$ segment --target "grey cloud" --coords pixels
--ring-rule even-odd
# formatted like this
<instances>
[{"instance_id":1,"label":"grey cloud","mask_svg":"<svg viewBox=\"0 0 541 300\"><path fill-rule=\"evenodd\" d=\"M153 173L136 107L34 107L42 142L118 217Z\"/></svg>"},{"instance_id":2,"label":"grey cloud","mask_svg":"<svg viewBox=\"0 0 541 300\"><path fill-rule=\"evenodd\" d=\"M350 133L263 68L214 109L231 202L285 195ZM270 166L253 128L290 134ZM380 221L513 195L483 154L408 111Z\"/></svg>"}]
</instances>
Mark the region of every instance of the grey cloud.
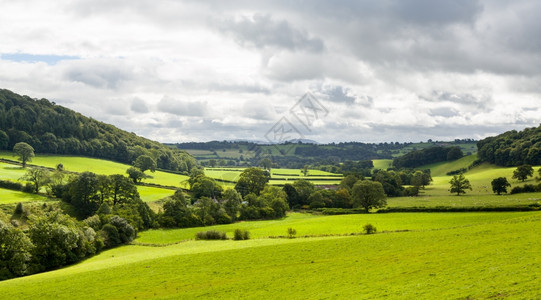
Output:
<instances>
[{"instance_id":1,"label":"grey cloud","mask_svg":"<svg viewBox=\"0 0 541 300\"><path fill-rule=\"evenodd\" d=\"M345 89L341 86L330 86L332 87L327 87L320 91L322 92L322 93L327 95L328 96L328 100L332 102L338 102L347 103L351 104L355 102L356 98L350 94L348 89L347 88Z\"/></svg>"},{"instance_id":2,"label":"grey cloud","mask_svg":"<svg viewBox=\"0 0 541 300\"><path fill-rule=\"evenodd\" d=\"M171 114L182 116L201 116L205 115L207 109L206 107L206 103L198 102L184 101L178 100L169 96L164 96L157 105L159 111Z\"/></svg>"},{"instance_id":3,"label":"grey cloud","mask_svg":"<svg viewBox=\"0 0 541 300\"><path fill-rule=\"evenodd\" d=\"M255 14L252 18L243 17L239 20L235 20L229 19L218 24L218 28L225 33L231 34L238 43L243 46L252 46L258 48L274 47L287 49L292 51L299 50L304 50L312 52L321 52L324 47L323 41L319 38L310 37L308 33L302 31L295 28L286 20L276 21L272 19L270 15Z\"/></svg>"},{"instance_id":4,"label":"grey cloud","mask_svg":"<svg viewBox=\"0 0 541 300\"><path fill-rule=\"evenodd\" d=\"M419 98L423 99L430 102L437 102L441 103L446 102L458 104L479 110L487 112L493 109L493 100L491 96L486 95L481 97L477 97L471 94L467 93L455 93L444 91L433 91L431 95L427 97L419 96Z\"/></svg>"},{"instance_id":5,"label":"grey cloud","mask_svg":"<svg viewBox=\"0 0 541 300\"><path fill-rule=\"evenodd\" d=\"M460 114L461 113L457 110L451 107L438 107L440 108L436 108L430 109L429 114L431 116L436 116L449 118L450 117L459 116Z\"/></svg>"},{"instance_id":6,"label":"grey cloud","mask_svg":"<svg viewBox=\"0 0 541 300\"><path fill-rule=\"evenodd\" d=\"M117 61L74 61L73 63L69 63L64 71L64 78L71 81L79 82L98 88L117 89L124 82L132 80L135 76L129 67Z\"/></svg>"},{"instance_id":7,"label":"grey cloud","mask_svg":"<svg viewBox=\"0 0 541 300\"><path fill-rule=\"evenodd\" d=\"M130 107L133 112L142 113L146 113L148 112L148 108L143 100L139 98L134 98L132 101L131 105Z\"/></svg>"}]
</instances>

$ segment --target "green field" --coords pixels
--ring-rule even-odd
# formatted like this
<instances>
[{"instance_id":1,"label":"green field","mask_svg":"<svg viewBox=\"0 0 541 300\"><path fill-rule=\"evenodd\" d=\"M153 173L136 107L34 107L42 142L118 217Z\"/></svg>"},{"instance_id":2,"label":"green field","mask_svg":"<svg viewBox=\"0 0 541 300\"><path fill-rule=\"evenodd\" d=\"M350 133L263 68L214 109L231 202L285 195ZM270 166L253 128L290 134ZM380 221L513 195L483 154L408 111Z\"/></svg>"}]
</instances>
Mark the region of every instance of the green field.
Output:
<instances>
[{"instance_id":1,"label":"green field","mask_svg":"<svg viewBox=\"0 0 541 300\"><path fill-rule=\"evenodd\" d=\"M35 194L27 193L0 188L0 204L9 204L21 202L40 201L45 201L49 199L47 197Z\"/></svg>"},{"instance_id":2,"label":"green field","mask_svg":"<svg viewBox=\"0 0 541 300\"><path fill-rule=\"evenodd\" d=\"M316 185L335 185L339 184L342 178L339 174L336 174L319 170L309 170L308 175L304 176L300 169L271 169L271 178L268 184L275 185L283 185L287 183L292 183L296 180L304 179L311 182ZM230 168L219 167L217 168L205 168L205 175L219 180L232 181L237 181L240 175L245 168L234 167ZM232 187L234 184L223 182L219 182L225 187Z\"/></svg>"},{"instance_id":3,"label":"green field","mask_svg":"<svg viewBox=\"0 0 541 300\"><path fill-rule=\"evenodd\" d=\"M32 160L30 164L52 168L54 168L60 163L62 163L66 171L79 172L89 171L98 174L110 175L117 174L126 174L126 170L130 167L129 165L107 160L85 157L70 156L37 154ZM168 186L185 187L188 176L159 171L152 173L148 171L145 173L153 177L150 179L144 179L145 182L158 184ZM16 160L16 156L11 152L2 151L4 152L0 152L0 158Z\"/></svg>"},{"instance_id":4,"label":"green field","mask_svg":"<svg viewBox=\"0 0 541 300\"><path fill-rule=\"evenodd\" d=\"M358 232L365 222L377 222L381 228L411 229L407 232L394 232L370 235L280 239L259 238L246 241L189 241L162 247L153 247L130 245L110 250L71 267L26 277L0 282L0 294L7 299L48 298L66 299L97 298L119 299L152 298L228 298L273 299L318 298L366 299L382 298L413 299L441 299L514 298L533 299L541 297L540 284L541 245L539 241L541 225L541 212L522 213L388 214L364 216L334 216L331 223L341 228L340 233ZM274 234L286 234L282 230L288 226L294 226L302 235L303 224L315 234L324 234L327 226L319 225L326 217L293 215L275 224L267 223L263 228ZM263 222L245 222L236 226L249 228ZM254 235L267 235L253 228Z\"/></svg>"}]
</instances>

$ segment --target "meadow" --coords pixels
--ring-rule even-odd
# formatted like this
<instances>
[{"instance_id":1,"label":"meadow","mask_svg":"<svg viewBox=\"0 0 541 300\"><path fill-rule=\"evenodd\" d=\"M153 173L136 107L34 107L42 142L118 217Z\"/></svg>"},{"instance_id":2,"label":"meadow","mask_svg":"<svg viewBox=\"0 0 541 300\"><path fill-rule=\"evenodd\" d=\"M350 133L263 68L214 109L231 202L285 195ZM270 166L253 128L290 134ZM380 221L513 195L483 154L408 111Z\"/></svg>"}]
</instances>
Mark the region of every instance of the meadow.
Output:
<instances>
[{"instance_id":1,"label":"meadow","mask_svg":"<svg viewBox=\"0 0 541 300\"><path fill-rule=\"evenodd\" d=\"M39 201L47 201L48 199L47 197L40 195L28 193L1 188L0 189L0 204L10 204L22 202Z\"/></svg>"},{"instance_id":2,"label":"meadow","mask_svg":"<svg viewBox=\"0 0 541 300\"><path fill-rule=\"evenodd\" d=\"M538 254L541 249L540 239L541 216L539 212L521 213L455 213L444 217L440 214L416 214L381 214L368 216L358 215L355 223L350 216L335 216L331 222L342 228L340 233L358 232L365 222L378 222L382 228L398 228L412 230L368 235L298 238L258 238L246 241L188 241L160 247L153 246L129 245L106 251L79 264L51 272L0 282L0 294L8 299L45 298L69 299L86 298L131 299L156 297L167 299L190 298L273 298L277 299L318 298L368 299L379 298L408 299L459 298L463 299L490 298L537 298L541 296L539 288L541 258ZM303 221L314 233L325 234L326 227L319 222L328 217L314 216L299 216L294 214L281 221L285 223L268 231L274 234L286 234L282 230L287 226L296 226L299 232ZM251 224L265 222L245 222L236 225L251 228ZM264 234L253 228L254 235Z\"/></svg>"}]
</instances>

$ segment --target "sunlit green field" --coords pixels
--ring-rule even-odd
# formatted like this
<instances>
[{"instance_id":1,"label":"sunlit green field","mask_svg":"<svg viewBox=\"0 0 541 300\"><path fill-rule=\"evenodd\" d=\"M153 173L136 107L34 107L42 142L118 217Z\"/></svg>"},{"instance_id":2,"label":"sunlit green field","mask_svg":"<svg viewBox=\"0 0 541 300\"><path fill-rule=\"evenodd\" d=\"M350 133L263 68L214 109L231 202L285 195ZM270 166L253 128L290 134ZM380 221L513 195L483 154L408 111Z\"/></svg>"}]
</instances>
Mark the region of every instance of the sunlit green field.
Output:
<instances>
[{"instance_id":1,"label":"sunlit green field","mask_svg":"<svg viewBox=\"0 0 541 300\"><path fill-rule=\"evenodd\" d=\"M28 193L24 193L19 191L15 191L7 189L0 188L0 204L8 204L21 202L40 201L44 201L48 200L48 198L40 195Z\"/></svg>"},{"instance_id":2,"label":"sunlit green field","mask_svg":"<svg viewBox=\"0 0 541 300\"><path fill-rule=\"evenodd\" d=\"M169 189L157 188L155 187L138 185L137 188L138 191L141 199L145 202L150 202L162 199L169 196L173 195L174 191Z\"/></svg>"},{"instance_id":3,"label":"sunlit green field","mask_svg":"<svg viewBox=\"0 0 541 300\"><path fill-rule=\"evenodd\" d=\"M448 217L436 214L383 214L370 216L371 219L358 219L355 227L350 216L335 216L332 223L343 227L339 233L357 232L366 221L378 222L380 227L408 229L413 231L365 235L286 239L259 238L246 241L189 241L162 247L136 246L132 245L110 250L76 265L51 272L0 282L0 295L6 299L102 299L180 298L261 299L334 298L349 299L457 299L504 298L535 299L541 297L540 283L541 273L540 239L541 217L540 212L516 213L452 214ZM292 216L268 231L278 235L286 226L294 226L302 234L302 223L312 228L314 233L326 233L318 222L327 217L302 217ZM265 236L254 228L252 232L257 236ZM415 228L416 223L425 224Z\"/></svg>"},{"instance_id":4,"label":"sunlit green field","mask_svg":"<svg viewBox=\"0 0 541 300\"><path fill-rule=\"evenodd\" d=\"M369 223L377 227L378 231L417 230L427 230L492 222L522 216L538 215L538 213L526 212L514 212L492 213L474 212L476 213L403 213L381 214L365 214L326 216L298 213L290 213L284 220L275 220L251 222L243 222L232 224L205 227L205 230L217 230L226 232L231 238L236 228L249 230L253 238L265 238L271 236L285 236L289 227L296 229L298 235L327 235L357 233L362 231L362 226ZM166 244L178 242L193 238L196 233L202 230L201 228L186 228L187 229L152 230L141 232L136 242L156 244Z\"/></svg>"},{"instance_id":5,"label":"sunlit green field","mask_svg":"<svg viewBox=\"0 0 541 300\"><path fill-rule=\"evenodd\" d=\"M85 157L71 156L51 155L37 154L32 160L31 164L46 167L55 168L59 163L63 164L65 170L75 172L82 172L89 171L98 174L110 175L115 174L126 174L126 170L131 166L107 160ZM146 174L153 177L149 179L145 179L145 182L158 184L168 186L185 187L188 176L181 175L159 171L153 172L147 171ZM12 152L0 152L0 157L12 160L16 160L16 156L14 156ZM2 178L2 174L0 174L0 178Z\"/></svg>"}]
</instances>

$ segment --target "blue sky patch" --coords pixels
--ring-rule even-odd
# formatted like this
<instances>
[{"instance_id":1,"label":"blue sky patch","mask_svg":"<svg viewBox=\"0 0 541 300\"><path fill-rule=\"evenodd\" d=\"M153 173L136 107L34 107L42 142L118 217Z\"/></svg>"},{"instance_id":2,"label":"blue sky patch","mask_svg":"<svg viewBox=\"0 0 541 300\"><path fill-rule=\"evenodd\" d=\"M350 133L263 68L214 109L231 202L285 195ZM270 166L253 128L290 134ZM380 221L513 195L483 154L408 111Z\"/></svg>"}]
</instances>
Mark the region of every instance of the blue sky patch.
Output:
<instances>
[{"instance_id":1,"label":"blue sky patch","mask_svg":"<svg viewBox=\"0 0 541 300\"><path fill-rule=\"evenodd\" d=\"M18 62L28 62L32 63L39 62L44 62L50 65L54 65L60 61L65 60L71 60L80 59L80 57L74 56L52 55L37 55L25 53L12 53L10 54L1 54L0 57L3 60L8 60Z\"/></svg>"}]
</instances>

